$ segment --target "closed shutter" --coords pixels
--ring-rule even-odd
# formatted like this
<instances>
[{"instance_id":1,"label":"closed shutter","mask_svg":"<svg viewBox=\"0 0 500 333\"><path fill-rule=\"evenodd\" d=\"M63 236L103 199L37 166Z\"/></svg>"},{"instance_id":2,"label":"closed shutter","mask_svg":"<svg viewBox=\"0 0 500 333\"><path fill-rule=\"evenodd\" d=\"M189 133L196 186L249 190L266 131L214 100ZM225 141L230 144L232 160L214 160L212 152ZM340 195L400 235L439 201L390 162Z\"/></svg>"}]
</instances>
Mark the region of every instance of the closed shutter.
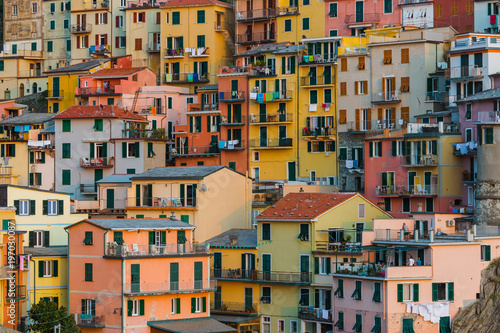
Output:
<instances>
[{"instance_id":1,"label":"closed shutter","mask_svg":"<svg viewBox=\"0 0 500 333\"><path fill-rule=\"evenodd\" d=\"M438 289L438 283L432 283L432 300L433 302L437 302L438 300L438 294L439 296Z\"/></svg>"},{"instance_id":2,"label":"closed shutter","mask_svg":"<svg viewBox=\"0 0 500 333\"><path fill-rule=\"evenodd\" d=\"M192 297L194 298L191 298L191 313L195 313L196 311L196 298Z\"/></svg>"},{"instance_id":3,"label":"closed shutter","mask_svg":"<svg viewBox=\"0 0 500 333\"><path fill-rule=\"evenodd\" d=\"M58 200L58 215L63 215L64 213L64 201L62 200Z\"/></svg>"},{"instance_id":4,"label":"closed shutter","mask_svg":"<svg viewBox=\"0 0 500 333\"><path fill-rule=\"evenodd\" d=\"M397 301L399 302L403 302L403 284L398 284L397 287Z\"/></svg>"},{"instance_id":5,"label":"closed shutter","mask_svg":"<svg viewBox=\"0 0 500 333\"><path fill-rule=\"evenodd\" d=\"M392 141L392 156L397 156L397 141Z\"/></svg>"},{"instance_id":6,"label":"closed shutter","mask_svg":"<svg viewBox=\"0 0 500 333\"><path fill-rule=\"evenodd\" d=\"M51 276L55 277L58 277L58 260L54 260L52 261L53 265L53 275Z\"/></svg>"},{"instance_id":7,"label":"closed shutter","mask_svg":"<svg viewBox=\"0 0 500 333\"><path fill-rule=\"evenodd\" d=\"M449 282L447 285L448 289L448 301L454 301L454 284L453 282Z\"/></svg>"},{"instance_id":8,"label":"closed shutter","mask_svg":"<svg viewBox=\"0 0 500 333\"><path fill-rule=\"evenodd\" d=\"M44 261L42 260L41 259L38 263L38 268L39 272L38 273L38 277L43 277L44 275Z\"/></svg>"},{"instance_id":9,"label":"closed shutter","mask_svg":"<svg viewBox=\"0 0 500 333\"><path fill-rule=\"evenodd\" d=\"M413 302L419 302L419 285L420 284L417 283L413 284Z\"/></svg>"}]
</instances>

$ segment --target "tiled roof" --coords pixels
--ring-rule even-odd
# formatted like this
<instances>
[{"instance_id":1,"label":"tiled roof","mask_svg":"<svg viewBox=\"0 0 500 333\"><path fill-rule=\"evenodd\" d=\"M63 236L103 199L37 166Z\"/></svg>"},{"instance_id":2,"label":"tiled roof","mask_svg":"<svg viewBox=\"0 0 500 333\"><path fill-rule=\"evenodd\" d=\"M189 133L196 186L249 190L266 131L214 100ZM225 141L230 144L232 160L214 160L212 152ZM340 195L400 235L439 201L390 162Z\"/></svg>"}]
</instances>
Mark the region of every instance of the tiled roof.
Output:
<instances>
[{"instance_id":1,"label":"tiled roof","mask_svg":"<svg viewBox=\"0 0 500 333\"><path fill-rule=\"evenodd\" d=\"M257 248L257 229L238 229L234 228L224 232L212 238L205 241L212 246L219 247L232 247ZM230 236L236 237L236 244L231 244L230 240Z\"/></svg>"},{"instance_id":2,"label":"tiled roof","mask_svg":"<svg viewBox=\"0 0 500 333\"><path fill-rule=\"evenodd\" d=\"M180 229L194 229L195 226L176 219L166 218L160 218L156 219L89 219L81 221L64 228L70 228L75 225L84 222L88 222L101 227L101 228L111 230L157 230Z\"/></svg>"},{"instance_id":3,"label":"tiled roof","mask_svg":"<svg viewBox=\"0 0 500 333\"><path fill-rule=\"evenodd\" d=\"M456 101L456 103L466 102L471 101L482 100L496 98L500 98L500 88L494 88L496 89L491 89L487 90L471 95L470 95L465 98Z\"/></svg>"},{"instance_id":4,"label":"tiled roof","mask_svg":"<svg viewBox=\"0 0 500 333\"><path fill-rule=\"evenodd\" d=\"M135 174L115 174L106 177L96 182L97 183L101 184L114 183L131 183L131 177L135 176L133 175Z\"/></svg>"},{"instance_id":5,"label":"tiled roof","mask_svg":"<svg viewBox=\"0 0 500 333\"><path fill-rule=\"evenodd\" d=\"M262 213L256 217L260 220L273 219L294 219L311 220L316 218L331 209L360 194L352 192L353 193L289 193L282 199L262 212Z\"/></svg>"},{"instance_id":6,"label":"tiled roof","mask_svg":"<svg viewBox=\"0 0 500 333\"><path fill-rule=\"evenodd\" d=\"M279 47L275 52L274 50L273 54L290 54L297 53L300 51L305 50L305 45L288 45L290 46Z\"/></svg>"},{"instance_id":7,"label":"tiled roof","mask_svg":"<svg viewBox=\"0 0 500 333\"><path fill-rule=\"evenodd\" d=\"M84 71L89 70L100 65L104 62L111 60L109 59L102 60L100 59L95 59L76 64L58 68L46 71L44 73L48 74L57 73L69 72L78 71Z\"/></svg>"},{"instance_id":8,"label":"tiled roof","mask_svg":"<svg viewBox=\"0 0 500 333\"><path fill-rule=\"evenodd\" d=\"M101 108L100 106L92 106L74 105L58 114L53 117L53 119L70 119L91 118L117 118L121 119L138 121L147 122L147 119L144 117L134 113L128 112L123 109L113 106L106 105Z\"/></svg>"},{"instance_id":9,"label":"tiled roof","mask_svg":"<svg viewBox=\"0 0 500 333\"><path fill-rule=\"evenodd\" d=\"M264 53L273 53L277 51L281 47L287 46L290 44L287 42L281 42L283 43L262 44L245 51L239 54L235 55L236 57L245 56L256 55Z\"/></svg>"},{"instance_id":10,"label":"tiled roof","mask_svg":"<svg viewBox=\"0 0 500 333\"><path fill-rule=\"evenodd\" d=\"M24 253L33 255L35 257L56 256L67 256L68 254L68 246L51 246L49 247L24 247Z\"/></svg>"},{"instance_id":11,"label":"tiled roof","mask_svg":"<svg viewBox=\"0 0 500 333\"><path fill-rule=\"evenodd\" d=\"M227 7L232 7L232 5L225 2L214 0L171 0L167 2L161 2L159 5L164 8L167 7L186 7L190 6L211 5L217 5Z\"/></svg>"},{"instance_id":12,"label":"tiled roof","mask_svg":"<svg viewBox=\"0 0 500 333\"><path fill-rule=\"evenodd\" d=\"M194 167L176 167L154 168L147 171L141 174L132 177L132 181L141 180L200 180L213 173L227 167L223 166L196 166Z\"/></svg>"},{"instance_id":13,"label":"tiled roof","mask_svg":"<svg viewBox=\"0 0 500 333\"><path fill-rule=\"evenodd\" d=\"M0 121L0 125L23 125L40 124L45 122L50 121L54 114L50 113L37 113L27 112L15 117L5 119Z\"/></svg>"},{"instance_id":14,"label":"tiled roof","mask_svg":"<svg viewBox=\"0 0 500 333\"><path fill-rule=\"evenodd\" d=\"M218 84L211 84L213 85L209 85L203 86L198 88L197 91L214 90L218 90Z\"/></svg>"},{"instance_id":15,"label":"tiled roof","mask_svg":"<svg viewBox=\"0 0 500 333\"><path fill-rule=\"evenodd\" d=\"M88 75L83 76L86 77L91 77L95 78L104 77L120 77L129 76L135 73L148 69L147 67L133 67L129 68L116 68L102 69Z\"/></svg>"}]
</instances>

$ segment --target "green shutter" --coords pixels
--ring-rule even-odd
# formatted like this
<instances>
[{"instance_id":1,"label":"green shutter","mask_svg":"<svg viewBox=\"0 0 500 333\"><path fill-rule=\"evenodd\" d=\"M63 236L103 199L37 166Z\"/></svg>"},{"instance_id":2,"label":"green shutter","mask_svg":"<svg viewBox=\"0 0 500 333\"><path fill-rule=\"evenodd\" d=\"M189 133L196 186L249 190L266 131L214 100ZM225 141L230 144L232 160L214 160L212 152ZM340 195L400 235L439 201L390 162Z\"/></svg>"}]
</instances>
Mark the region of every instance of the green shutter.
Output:
<instances>
[{"instance_id":1,"label":"green shutter","mask_svg":"<svg viewBox=\"0 0 500 333\"><path fill-rule=\"evenodd\" d=\"M376 144L378 144L378 155L376 156L381 157L382 155L382 142L380 141Z\"/></svg>"},{"instance_id":2,"label":"green shutter","mask_svg":"<svg viewBox=\"0 0 500 333\"><path fill-rule=\"evenodd\" d=\"M39 272L38 273L38 277L43 277L44 275L44 262L45 261L42 260L38 261L38 268Z\"/></svg>"},{"instance_id":3,"label":"green shutter","mask_svg":"<svg viewBox=\"0 0 500 333\"><path fill-rule=\"evenodd\" d=\"M418 283L414 283L413 286L413 302L419 302L419 285Z\"/></svg>"},{"instance_id":4,"label":"green shutter","mask_svg":"<svg viewBox=\"0 0 500 333\"><path fill-rule=\"evenodd\" d=\"M433 155L437 155L437 140L433 140L431 141L432 143L432 153Z\"/></svg>"},{"instance_id":5,"label":"green shutter","mask_svg":"<svg viewBox=\"0 0 500 333\"><path fill-rule=\"evenodd\" d=\"M485 261L491 261L491 246L489 245L485 245Z\"/></svg>"},{"instance_id":6,"label":"green shutter","mask_svg":"<svg viewBox=\"0 0 500 333\"><path fill-rule=\"evenodd\" d=\"M58 200L58 215L63 215L64 213L64 201L62 200Z\"/></svg>"},{"instance_id":7,"label":"green shutter","mask_svg":"<svg viewBox=\"0 0 500 333\"><path fill-rule=\"evenodd\" d=\"M43 234L44 238L43 243L44 247L49 247L50 245L50 232L48 231L43 231Z\"/></svg>"},{"instance_id":8,"label":"green shutter","mask_svg":"<svg viewBox=\"0 0 500 333\"><path fill-rule=\"evenodd\" d=\"M438 283L432 283L432 300L433 302L437 302L438 300Z\"/></svg>"},{"instance_id":9,"label":"green shutter","mask_svg":"<svg viewBox=\"0 0 500 333\"><path fill-rule=\"evenodd\" d=\"M192 297L191 300L191 313L195 313L196 311L196 298Z\"/></svg>"},{"instance_id":10,"label":"green shutter","mask_svg":"<svg viewBox=\"0 0 500 333\"><path fill-rule=\"evenodd\" d=\"M166 245L166 231L161 231L161 245Z\"/></svg>"},{"instance_id":11,"label":"green shutter","mask_svg":"<svg viewBox=\"0 0 500 333\"><path fill-rule=\"evenodd\" d=\"M127 158L127 142L122 142L122 158Z\"/></svg>"},{"instance_id":12,"label":"green shutter","mask_svg":"<svg viewBox=\"0 0 500 333\"><path fill-rule=\"evenodd\" d=\"M448 282L447 286L448 288L448 301L454 301L454 283L452 282Z\"/></svg>"},{"instance_id":13,"label":"green shutter","mask_svg":"<svg viewBox=\"0 0 500 333\"><path fill-rule=\"evenodd\" d=\"M286 72L286 57L284 56L280 59L282 59L281 70L282 70L282 74L285 74ZM263 92L265 92L264 90Z\"/></svg>"},{"instance_id":14,"label":"green shutter","mask_svg":"<svg viewBox=\"0 0 500 333\"><path fill-rule=\"evenodd\" d=\"M315 274L319 274L319 259L318 257L314 257L314 268Z\"/></svg>"},{"instance_id":15,"label":"green shutter","mask_svg":"<svg viewBox=\"0 0 500 333\"><path fill-rule=\"evenodd\" d=\"M58 260L53 260L53 277L58 277Z\"/></svg>"},{"instance_id":16,"label":"green shutter","mask_svg":"<svg viewBox=\"0 0 500 333\"><path fill-rule=\"evenodd\" d=\"M92 281L93 277L93 275L92 268L93 268L91 263L85 263L85 281Z\"/></svg>"},{"instance_id":17,"label":"green shutter","mask_svg":"<svg viewBox=\"0 0 500 333\"><path fill-rule=\"evenodd\" d=\"M95 145L94 143L90 143L90 158L94 158L95 152Z\"/></svg>"},{"instance_id":18,"label":"green shutter","mask_svg":"<svg viewBox=\"0 0 500 333\"><path fill-rule=\"evenodd\" d=\"M176 298L176 313L179 314L180 314L181 310L180 298Z\"/></svg>"},{"instance_id":19,"label":"green shutter","mask_svg":"<svg viewBox=\"0 0 500 333\"><path fill-rule=\"evenodd\" d=\"M135 142L134 145L135 143L135 158L139 158L140 156L140 151L139 142Z\"/></svg>"},{"instance_id":20,"label":"green shutter","mask_svg":"<svg viewBox=\"0 0 500 333\"><path fill-rule=\"evenodd\" d=\"M67 119L64 119L62 124L63 130L61 131L66 132L71 132L71 120Z\"/></svg>"},{"instance_id":21,"label":"green shutter","mask_svg":"<svg viewBox=\"0 0 500 333\"><path fill-rule=\"evenodd\" d=\"M143 316L145 313L145 309L144 309L145 307L144 300L139 300L140 310L139 315Z\"/></svg>"},{"instance_id":22,"label":"green shutter","mask_svg":"<svg viewBox=\"0 0 500 333\"><path fill-rule=\"evenodd\" d=\"M397 156L397 141L392 141L392 156Z\"/></svg>"},{"instance_id":23,"label":"green shutter","mask_svg":"<svg viewBox=\"0 0 500 333\"><path fill-rule=\"evenodd\" d=\"M48 215L48 200L43 200L42 203L42 207L43 207L42 211L42 215Z\"/></svg>"},{"instance_id":24,"label":"green shutter","mask_svg":"<svg viewBox=\"0 0 500 333\"><path fill-rule=\"evenodd\" d=\"M45 152L41 152L41 156L40 163L44 164L45 162Z\"/></svg>"},{"instance_id":25,"label":"green shutter","mask_svg":"<svg viewBox=\"0 0 500 333\"><path fill-rule=\"evenodd\" d=\"M149 231L149 245L151 245L155 244L155 232L153 231Z\"/></svg>"},{"instance_id":26,"label":"green shutter","mask_svg":"<svg viewBox=\"0 0 500 333\"><path fill-rule=\"evenodd\" d=\"M371 142L370 142L368 143L369 147L369 157L373 157L373 144L375 143Z\"/></svg>"},{"instance_id":27,"label":"green shutter","mask_svg":"<svg viewBox=\"0 0 500 333\"><path fill-rule=\"evenodd\" d=\"M203 297L202 300L202 312L206 312L206 297Z\"/></svg>"},{"instance_id":28,"label":"green shutter","mask_svg":"<svg viewBox=\"0 0 500 333\"><path fill-rule=\"evenodd\" d=\"M290 64L291 68L290 71L291 69L291 74L295 74L295 56L292 56L290 60Z\"/></svg>"},{"instance_id":29,"label":"green shutter","mask_svg":"<svg viewBox=\"0 0 500 333\"><path fill-rule=\"evenodd\" d=\"M15 214L18 215L19 215L19 211L20 207L19 204L19 200L14 200L14 206L16 209L16 210Z\"/></svg>"},{"instance_id":30,"label":"green shutter","mask_svg":"<svg viewBox=\"0 0 500 333\"><path fill-rule=\"evenodd\" d=\"M30 207L29 214L31 215L35 215L36 209L36 201L34 200L30 200Z\"/></svg>"},{"instance_id":31,"label":"green shutter","mask_svg":"<svg viewBox=\"0 0 500 333\"><path fill-rule=\"evenodd\" d=\"M184 207L185 205L185 184L180 184L180 196L181 206Z\"/></svg>"},{"instance_id":32,"label":"green shutter","mask_svg":"<svg viewBox=\"0 0 500 333\"><path fill-rule=\"evenodd\" d=\"M329 274L331 273L331 264L330 257L327 257L326 260L326 273Z\"/></svg>"},{"instance_id":33,"label":"green shutter","mask_svg":"<svg viewBox=\"0 0 500 333\"><path fill-rule=\"evenodd\" d=\"M34 152L30 152L29 154L30 164L34 164Z\"/></svg>"},{"instance_id":34,"label":"green shutter","mask_svg":"<svg viewBox=\"0 0 500 333\"><path fill-rule=\"evenodd\" d=\"M399 302L403 302L403 284L398 284L397 287L397 301Z\"/></svg>"},{"instance_id":35,"label":"green shutter","mask_svg":"<svg viewBox=\"0 0 500 333\"><path fill-rule=\"evenodd\" d=\"M34 175L33 173L29 173L29 185L34 185Z\"/></svg>"},{"instance_id":36,"label":"green shutter","mask_svg":"<svg viewBox=\"0 0 500 333\"><path fill-rule=\"evenodd\" d=\"M133 301L132 300L128 300L127 303L127 316L132 316L133 305Z\"/></svg>"}]
</instances>

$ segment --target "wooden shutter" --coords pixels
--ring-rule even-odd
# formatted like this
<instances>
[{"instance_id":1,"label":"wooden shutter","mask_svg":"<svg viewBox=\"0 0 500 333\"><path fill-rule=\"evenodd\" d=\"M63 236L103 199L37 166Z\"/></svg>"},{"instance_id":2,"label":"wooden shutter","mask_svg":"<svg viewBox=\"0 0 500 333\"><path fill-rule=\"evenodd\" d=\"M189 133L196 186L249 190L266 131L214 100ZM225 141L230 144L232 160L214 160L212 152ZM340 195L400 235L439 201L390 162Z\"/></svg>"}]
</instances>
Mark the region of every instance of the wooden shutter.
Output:
<instances>
[{"instance_id":1,"label":"wooden shutter","mask_svg":"<svg viewBox=\"0 0 500 333\"><path fill-rule=\"evenodd\" d=\"M120 16L116 16L115 19L115 27L118 28L119 28L119 20Z\"/></svg>"},{"instance_id":2,"label":"wooden shutter","mask_svg":"<svg viewBox=\"0 0 500 333\"><path fill-rule=\"evenodd\" d=\"M161 24L161 14L162 13L158 12L156 14L156 24Z\"/></svg>"},{"instance_id":3,"label":"wooden shutter","mask_svg":"<svg viewBox=\"0 0 500 333\"><path fill-rule=\"evenodd\" d=\"M346 122L346 110L342 109L344 110L339 110L339 124L345 124Z\"/></svg>"},{"instance_id":4,"label":"wooden shutter","mask_svg":"<svg viewBox=\"0 0 500 333\"><path fill-rule=\"evenodd\" d=\"M104 13L104 24L108 24L108 13Z\"/></svg>"},{"instance_id":5,"label":"wooden shutter","mask_svg":"<svg viewBox=\"0 0 500 333\"><path fill-rule=\"evenodd\" d=\"M96 34L95 37L95 44L96 46L99 45L99 35Z\"/></svg>"},{"instance_id":6,"label":"wooden shutter","mask_svg":"<svg viewBox=\"0 0 500 333\"><path fill-rule=\"evenodd\" d=\"M104 34L104 45L108 45L108 35L106 34Z\"/></svg>"},{"instance_id":7,"label":"wooden shutter","mask_svg":"<svg viewBox=\"0 0 500 333\"><path fill-rule=\"evenodd\" d=\"M355 91L355 95L358 95L359 93L359 81L355 81L354 84Z\"/></svg>"},{"instance_id":8,"label":"wooden shutter","mask_svg":"<svg viewBox=\"0 0 500 333\"><path fill-rule=\"evenodd\" d=\"M452 282L448 282L447 286L448 290L448 301L454 301L454 283Z\"/></svg>"},{"instance_id":9,"label":"wooden shutter","mask_svg":"<svg viewBox=\"0 0 500 333\"><path fill-rule=\"evenodd\" d=\"M115 38L115 48L118 48L119 46L119 38L117 35Z\"/></svg>"},{"instance_id":10,"label":"wooden shutter","mask_svg":"<svg viewBox=\"0 0 500 333\"><path fill-rule=\"evenodd\" d=\"M363 55L362 57L358 57L358 70L364 70L365 68L365 59Z\"/></svg>"},{"instance_id":11,"label":"wooden shutter","mask_svg":"<svg viewBox=\"0 0 500 333\"><path fill-rule=\"evenodd\" d=\"M403 284L398 284L397 287L397 301L399 302L403 302Z\"/></svg>"},{"instance_id":12,"label":"wooden shutter","mask_svg":"<svg viewBox=\"0 0 500 333\"><path fill-rule=\"evenodd\" d=\"M99 15L97 12L95 15L95 23L96 25L100 24L99 19Z\"/></svg>"},{"instance_id":13,"label":"wooden shutter","mask_svg":"<svg viewBox=\"0 0 500 333\"><path fill-rule=\"evenodd\" d=\"M407 48L403 48L405 49L401 49L401 61L402 65L404 63L409 63L409 49Z\"/></svg>"},{"instance_id":14,"label":"wooden shutter","mask_svg":"<svg viewBox=\"0 0 500 333\"><path fill-rule=\"evenodd\" d=\"M393 94L396 90L396 81L394 77L391 81L391 94Z\"/></svg>"},{"instance_id":15,"label":"wooden shutter","mask_svg":"<svg viewBox=\"0 0 500 333\"><path fill-rule=\"evenodd\" d=\"M355 112L355 123L356 131L359 131L360 129L360 109L356 109Z\"/></svg>"},{"instance_id":16,"label":"wooden shutter","mask_svg":"<svg viewBox=\"0 0 500 333\"><path fill-rule=\"evenodd\" d=\"M134 12L133 15L133 23L137 23L137 12Z\"/></svg>"},{"instance_id":17,"label":"wooden shutter","mask_svg":"<svg viewBox=\"0 0 500 333\"><path fill-rule=\"evenodd\" d=\"M341 70L342 72L347 71L347 58L342 58L341 61Z\"/></svg>"},{"instance_id":18,"label":"wooden shutter","mask_svg":"<svg viewBox=\"0 0 500 333\"><path fill-rule=\"evenodd\" d=\"M81 43L80 42L80 36L75 36L77 37L76 40L76 45L77 49L80 48Z\"/></svg>"},{"instance_id":19,"label":"wooden shutter","mask_svg":"<svg viewBox=\"0 0 500 333\"><path fill-rule=\"evenodd\" d=\"M136 38L135 41L135 50L142 50L142 38Z\"/></svg>"},{"instance_id":20,"label":"wooden shutter","mask_svg":"<svg viewBox=\"0 0 500 333\"><path fill-rule=\"evenodd\" d=\"M419 285L418 283L414 283L413 286L413 302L419 302Z\"/></svg>"},{"instance_id":21,"label":"wooden shutter","mask_svg":"<svg viewBox=\"0 0 500 333\"><path fill-rule=\"evenodd\" d=\"M143 23L146 23L146 16L145 12L142 12L142 17Z\"/></svg>"},{"instance_id":22,"label":"wooden shutter","mask_svg":"<svg viewBox=\"0 0 500 333\"><path fill-rule=\"evenodd\" d=\"M401 107L401 119L403 120L403 124L402 127L406 126L409 121L409 107Z\"/></svg>"},{"instance_id":23,"label":"wooden shutter","mask_svg":"<svg viewBox=\"0 0 500 333\"><path fill-rule=\"evenodd\" d=\"M383 120L383 110L382 108L378 108L378 120L381 121Z\"/></svg>"},{"instance_id":24,"label":"wooden shutter","mask_svg":"<svg viewBox=\"0 0 500 333\"><path fill-rule=\"evenodd\" d=\"M372 121L371 113L371 109L367 109L366 114L366 128L367 130L371 130L371 119Z\"/></svg>"},{"instance_id":25,"label":"wooden shutter","mask_svg":"<svg viewBox=\"0 0 500 333\"><path fill-rule=\"evenodd\" d=\"M347 83L345 82L341 82L340 85L340 95L343 96L347 95Z\"/></svg>"}]
</instances>

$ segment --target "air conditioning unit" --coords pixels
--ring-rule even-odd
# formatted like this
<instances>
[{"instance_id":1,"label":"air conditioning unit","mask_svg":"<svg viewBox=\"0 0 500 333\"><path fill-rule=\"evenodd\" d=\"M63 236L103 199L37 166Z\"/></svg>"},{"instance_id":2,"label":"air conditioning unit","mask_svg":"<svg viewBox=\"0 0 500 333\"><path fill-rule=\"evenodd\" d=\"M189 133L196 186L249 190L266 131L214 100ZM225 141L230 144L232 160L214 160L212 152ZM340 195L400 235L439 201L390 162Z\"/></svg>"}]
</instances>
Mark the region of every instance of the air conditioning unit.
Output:
<instances>
[{"instance_id":1,"label":"air conditioning unit","mask_svg":"<svg viewBox=\"0 0 500 333\"><path fill-rule=\"evenodd\" d=\"M446 222L446 226L451 227L455 226L455 220L447 220Z\"/></svg>"}]
</instances>

